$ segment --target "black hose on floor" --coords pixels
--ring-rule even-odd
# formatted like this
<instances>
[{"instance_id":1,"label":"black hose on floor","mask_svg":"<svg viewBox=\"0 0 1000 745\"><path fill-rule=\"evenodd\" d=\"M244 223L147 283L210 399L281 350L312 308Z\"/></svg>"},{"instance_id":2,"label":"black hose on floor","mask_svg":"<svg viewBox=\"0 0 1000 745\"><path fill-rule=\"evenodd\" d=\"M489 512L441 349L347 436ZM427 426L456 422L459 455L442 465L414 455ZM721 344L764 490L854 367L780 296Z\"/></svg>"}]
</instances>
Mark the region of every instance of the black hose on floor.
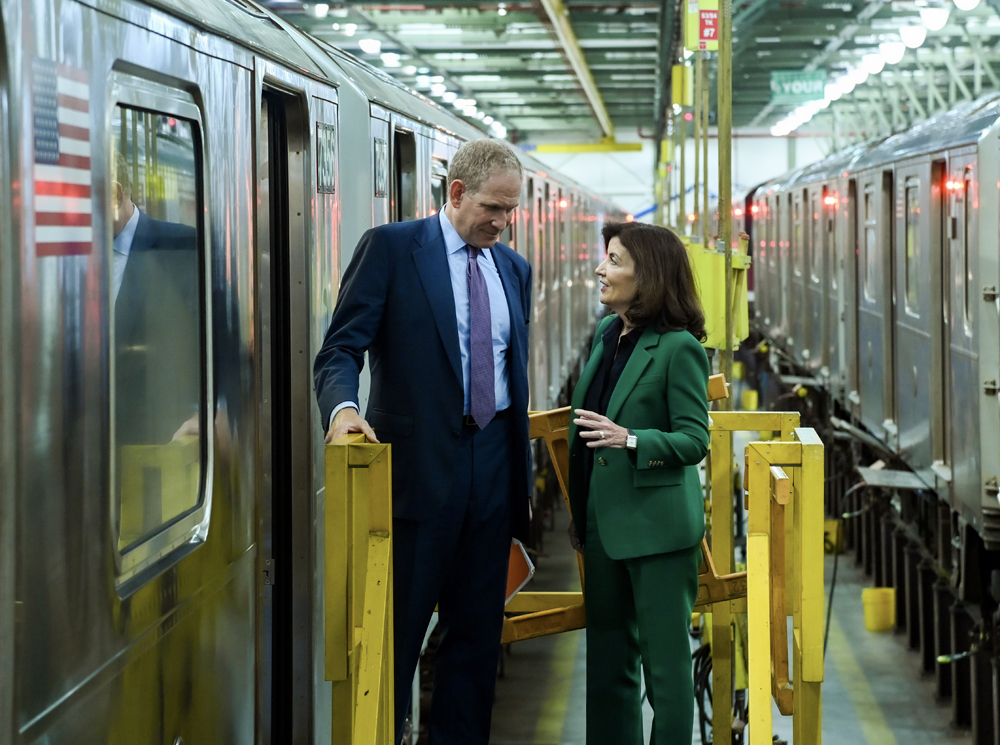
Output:
<instances>
[{"instance_id":1,"label":"black hose on floor","mask_svg":"<svg viewBox=\"0 0 1000 745\"><path fill-rule=\"evenodd\" d=\"M832 615L832 610L837 574L839 555L836 544L838 543L839 535L833 537L833 544L830 548L834 555L834 563L825 625L823 650L825 659L829 632ZM838 511L840 519L847 519L858 516L866 510L855 513L847 513L843 512L844 501L854 492L860 489L868 486L865 481L861 481L850 488L842 495L838 503Z\"/></svg>"}]
</instances>

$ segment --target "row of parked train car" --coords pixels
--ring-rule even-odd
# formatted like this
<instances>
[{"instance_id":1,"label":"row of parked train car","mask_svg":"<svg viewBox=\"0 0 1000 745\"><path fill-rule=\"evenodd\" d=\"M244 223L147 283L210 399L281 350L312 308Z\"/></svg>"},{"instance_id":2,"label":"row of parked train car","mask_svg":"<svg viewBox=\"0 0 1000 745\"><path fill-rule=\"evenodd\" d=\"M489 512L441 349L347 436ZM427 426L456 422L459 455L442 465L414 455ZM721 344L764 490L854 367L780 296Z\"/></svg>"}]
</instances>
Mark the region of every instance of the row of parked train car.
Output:
<instances>
[{"instance_id":1,"label":"row of parked train car","mask_svg":"<svg viewBox=\"0 0 1000 745\"><path fill-rule=\"evenodd\" d=\"M829 506L832 514L852 509L839 503L845 487L860 480L850 469L882 460L890 474L866 472L872 488L857 490L849 501L860 515L847 521L849 540L877 583L897 586L897 624L923 654L924 669L937 674L940 696L953 695L956 722L974 725L977 742L1000 742L992 708L1000 685L993 667L998 647L993 618L1000 595L1000 408L997 401L1000 382L1000 220L1000 97L991 94L877 142L861 145L758 186L737 206L752 223L756 328L768 340L769 402L803 382L811 392L808 401L831 450ZM973 656L943 663L936 658L971 650ZM893 480L902 488L873 488Z\"/></svg>"},{"instance_id":2,"label":"row of parked train car","mask_svg":"<svg viewBox=\"0 0 1000 745\"><path fill-rule=\"evenodd\" d=\"M448 161L462 142L485 133L338 49L307 36L257 5L241 0L10 0L0 4L0 661L0 743L329 743L331 684L324 679L324 433L312 392L311 366L336 302L339 279L362 232L381 223L430 216L443 204ZM534 264L531 366L532 408L555 406L592 331L598 306L594 283L602 223L624 215L586 189L526 156L521 207L505 240Z\"/></svg>"}]
</instances>

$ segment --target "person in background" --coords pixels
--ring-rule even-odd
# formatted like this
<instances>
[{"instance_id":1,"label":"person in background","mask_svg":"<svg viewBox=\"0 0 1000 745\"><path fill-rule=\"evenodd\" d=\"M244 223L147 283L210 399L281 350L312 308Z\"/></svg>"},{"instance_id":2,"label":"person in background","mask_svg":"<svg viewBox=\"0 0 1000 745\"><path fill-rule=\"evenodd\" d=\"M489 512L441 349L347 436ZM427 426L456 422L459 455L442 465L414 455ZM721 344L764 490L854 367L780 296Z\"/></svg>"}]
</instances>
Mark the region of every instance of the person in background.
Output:
<instances>
[{"instance_id":1,"label":"person in background","mask_svg":"<svg viewBox=\"0 0 1000 745\"><path fill-rule=\"evenodd\" d=\"M606 224L602 232L608 255L598 268L601 302L613 312L600 323L589 358L572 397L569 492L573 520L569 529L572 546L585 557L587 624L587 745L643 745L643 730L639 673L641 660L648 698L654 713L651 744L691 745L693 723L693 684L688 629L696 596L705 520L703 499L697 467L708 451L708 358L699 341L705 338L705 324L686 250L678 238L667 229L639 223Z\"/></svg>"},{"instance_id":2,"label":"person in background","mask_svg":"<svg viewBox=\"0 0 1000 745\"><path fill-rule=\"evenodd\" d=\"M511 536L526 540L528 530L530 458L527 415L528 395L527 366L531 271L528 261L497 241L518 208L523 176L521 164L511 147L494 139L464 143L449 165L447 205L431 218L380 226L364 233L345 273L329 330L314 365L316 392L328 443L348 432L364 432L370 441L392 443L396 743L402 736L421 647L435 605L439 605L440 644L436 653L430 724L431 745L488 745L499 654ZM359 413L359 376L368 352L372 387L365 419Z\"/></svg>"}]
</instances>

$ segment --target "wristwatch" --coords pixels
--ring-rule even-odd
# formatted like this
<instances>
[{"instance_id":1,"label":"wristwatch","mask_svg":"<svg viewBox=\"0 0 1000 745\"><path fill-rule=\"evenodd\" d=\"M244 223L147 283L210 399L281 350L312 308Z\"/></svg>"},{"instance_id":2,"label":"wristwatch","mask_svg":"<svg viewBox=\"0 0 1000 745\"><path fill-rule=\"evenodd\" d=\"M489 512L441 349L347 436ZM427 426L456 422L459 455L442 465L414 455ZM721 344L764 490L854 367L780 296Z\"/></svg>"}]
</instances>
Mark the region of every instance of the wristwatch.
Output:
<instances>
[{"instance_id":1,"label":"wristwatch","mask_svg":"<svg viewBox=\"0 0 1000 745\"><path fill-rule=\"evenodd\" d=\"M634 431L627 429L626 448L630 451L635 451L637 447L637 437Z\"/></svg>"}]
</instances>

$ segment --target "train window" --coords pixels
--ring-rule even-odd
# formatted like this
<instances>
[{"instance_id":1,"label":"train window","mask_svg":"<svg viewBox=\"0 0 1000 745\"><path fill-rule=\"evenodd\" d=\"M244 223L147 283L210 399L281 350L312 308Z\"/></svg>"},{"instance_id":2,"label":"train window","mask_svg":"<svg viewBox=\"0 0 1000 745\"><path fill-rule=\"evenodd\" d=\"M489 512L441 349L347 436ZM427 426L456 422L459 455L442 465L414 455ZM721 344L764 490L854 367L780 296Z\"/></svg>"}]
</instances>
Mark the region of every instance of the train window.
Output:
<instances>
[{"instance_id":1,"label":"train window","mask_svg":"<svg viewBox=\"0 0 1000 745\"><path fill-rule=\"evenodd\" d=\"M905 301L906 312L917 316L919 309L920 257L921 253L920 238L920 190L919 179L907 179L905 187Z\"/></svg>"},{"instance_id":2,"label":"train window","mask_svg":"<svg viewBox=\"0 0 1000 745\"><path fill-rule=\"evenodd\" d=\"M963 223L962 230L963 250L964 318L966 333L971 336L972 326L972 307L971 303L973 282L973 275L972 262L970 254L970 234L974 212L972 208L973 189L971 166L965 170L961 195L963 199Z\"/></svg>"},{"instance_id":3,"label":"train window","mask_svg":"<svg viewBox=\"0 0 1000 745\"><path fill-rule=\"evenodd\" d=\"M111 438L113 499L117 509L117 546L123 556L162 532L202 504L207 459L205 390L202 291L204 263L197 224L202 208L198 122L119 104L112 119L111 197L108 224L112 226L113 242L108 246L111 296Z\"/></svg>"},{"instance_id":4,"label":"train window","mask_svg":"<svg viewBox=\"0 0 1000 745\"><path fill-rule=\"evenodd\" d=\"M804 270L803 251L804 253L802 222L802 202L800 198L796 198L793 202L793 244L792 248L793 264L793 271L796 276L802 276Z\"/></svg>"},{"instance_id":5,"label":"train window","mask_svg":"<svg viewBox=\"0 0 1000 745\"><path fill-rule=\"evenodd\" d=\"M412 220L417 217L417 203L416 144L414 132L396 130L394 134L394 180L393 184L394 194L394 220L398 222Z\"/></svg>"},{"instance_id":6,"label":"train window","mask_svg":"<svg viewBox=\"0 0 1000 745\"><path fill-rule=\"evenodd\" d=\"M835 199L834 203L827 212L824 220L826 227L826 245L831 259L828 263L829 268L828 272L831 289L836 290L838 282L838 274L839 270L837 258L839 251L836 235L837 213L838 206ZM823 200L825 205L826 199Z\"/></svg>"},{"instance_id":7,"label":"train window","mask_svg":"<svg viewBox=\"0 0 1000 745\"><path fill-rule=\"evenodd\" d=\"M819 192L815 192L811 195L810 206L810 214L812 233L810 242L811 272L811 279L817 283L820 279L820 275L822 264L823 248L823 225L821 200Z\"/></svg>"},{"instance_id":8,"label":"train window","mask_svg":"<svg viewBox=\"0 0 1000 745\"><path fill-rule=\"evenodd\" d=\"M875 301L875 285L877 273L877 226L875 192L874 184L869 184L865 187L864 198L864 249L865 253L864 262L865 269L864 278L864 293L866 300Z\"/></svg>"}]
</instances>

